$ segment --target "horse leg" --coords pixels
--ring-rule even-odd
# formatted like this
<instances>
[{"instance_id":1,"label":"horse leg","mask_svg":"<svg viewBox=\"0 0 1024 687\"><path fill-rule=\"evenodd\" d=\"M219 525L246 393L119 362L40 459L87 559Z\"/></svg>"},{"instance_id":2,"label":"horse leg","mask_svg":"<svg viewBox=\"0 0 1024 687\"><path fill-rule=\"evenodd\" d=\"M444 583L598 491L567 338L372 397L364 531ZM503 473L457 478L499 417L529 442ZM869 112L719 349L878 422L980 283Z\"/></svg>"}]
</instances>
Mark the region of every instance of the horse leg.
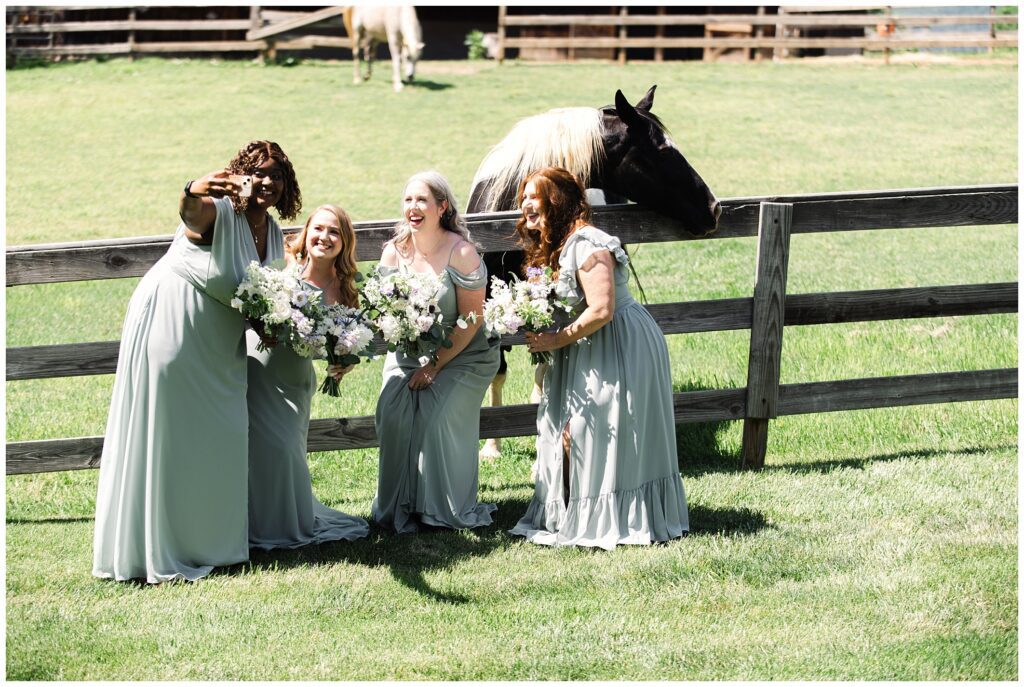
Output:
<instances>
[{"instance_id":1,"label":"horse leg","mask_svg":"<svg viewBox=\"0 0 1024 687\"><path fill-rule=\"evenodd\" d=\"M393 80L393 88L395 92L400 92L404 87L401 76L401 64L402 48L400 36L395 30L388 33L388 41L392 64Z\"/></svg>"},{"instance_id":2,"label":"horse leg","mask_svg":"<svg viewBox=\"0 0 1024 687\"><path fill-rule=\"evenodd\" d=\"M361 74L360 55L361 49L358 40L354 40L352 49L353 67L353 84L360 84L363 80Z\"/></svg>"},{"instance_id":3,"label":"horse leg","mask_svg":"<svg viewBox=\"0 0 1024 687\"><path fill-rule=\"evenodd\" d=\"M531 403L539 403L543 392L543 380L548 368L548 364L542 363L534 367L534 385L532 390L530 399Z\"/></svg>"},{"instance_id":4,"label":"horse leg","mask_svg":"<svg viewBox=\"0 0 1024 687\"><path fill-rule=\"evenodd\" d=\"M499 438L490 438L485 441L484 447L479 451L479 459L485 461L491 462L500 457L501 451L501 444ZM505 372L499 372L495 377L489 388L491 407L499 407L502 405L502 390L506 377Z\"/></svg>"},{"instance_id":5,"label":"horse leg","mask_svg":"<svg viewBox=\"0 0 1024 687\"><path fill-rule=\"evenodd\" d=\"M543 392L543 380L548 368L548 364L542 363L534 367L534 385L532 390L530 399L531 403L539 403ZM539 473L539 455L531 467L531 471L530 478L531 482L535 482Z\"/></svg>"}]
</instances>

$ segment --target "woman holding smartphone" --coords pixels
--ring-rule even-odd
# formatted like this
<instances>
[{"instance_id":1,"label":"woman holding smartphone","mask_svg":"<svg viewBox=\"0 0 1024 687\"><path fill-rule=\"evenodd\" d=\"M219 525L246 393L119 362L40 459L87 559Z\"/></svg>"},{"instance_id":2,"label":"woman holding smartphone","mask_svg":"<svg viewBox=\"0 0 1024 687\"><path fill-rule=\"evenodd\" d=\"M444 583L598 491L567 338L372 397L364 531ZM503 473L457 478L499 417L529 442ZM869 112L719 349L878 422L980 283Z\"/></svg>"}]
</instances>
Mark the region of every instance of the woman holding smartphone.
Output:
<instances>
[{"instance_id":1,"label":"woman holding smartphone","mask_svg":"<svg viewBox=\"0 0 1024 687\"><path fill-rule=\"evenodd\" d=\"M359 539L369 534L366 520L326 507L313 494L307 459L307 435L309 427L311 402L317 386L312 360L298 355L289 346L280 345L265 351L259 351L259 337L251 330L247 332L248 364L249 454L249 542L251 547L264 549L293 548L330 541ZM355 233L351 220L343 209L334 205L321 205L310 215L300 233L292 237L285 249L286 260L302 267L303 289L320 294L322 303L359 307L355 279L357 274ZM329 366L328 373L340 380L352 367Z\"/></svg>"},{"instance_id":2,"label":"woman holding smartphone","mask_svg":"<svg viewBox=\"0 0 1024 687\"><path fill-rule=\"evenodd\" d=\"M119 580L142 579L149 583L199 579L215 568L248 560L247 501L248 416L246 402L245 319L228 304L250 261L266 263L283 257L281 228L268 211L274 207L282 219L292 219L301 208L301 196L292 165L277 143L255 140L241 149L226 168L188 182L179 198L180 223L167 254L143 277L130 300L124 324L99 476L94 543L93 575ZM243 176L250 177L250 194L243 197Z\"/></svg>"}]
</instances>

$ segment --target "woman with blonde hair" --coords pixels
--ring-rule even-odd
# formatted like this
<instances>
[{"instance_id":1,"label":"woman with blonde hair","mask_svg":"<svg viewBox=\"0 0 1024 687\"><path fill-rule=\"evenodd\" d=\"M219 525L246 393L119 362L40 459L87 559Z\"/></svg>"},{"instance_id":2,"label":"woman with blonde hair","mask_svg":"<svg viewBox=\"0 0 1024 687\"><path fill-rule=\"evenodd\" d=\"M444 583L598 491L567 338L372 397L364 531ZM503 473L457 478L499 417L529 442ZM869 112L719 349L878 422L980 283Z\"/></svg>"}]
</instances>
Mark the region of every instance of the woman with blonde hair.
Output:
<instances>
[{"instance_id":1,"label":"woman with blonde hair","mask_svg":"<svg viewBox=\"0 0 1024 687\"><path fill-rule=\"evenodd\" d=\"M620 544L644 544L676 538L688 530L688 512L678 467L669 358L664 336L649 313L632 298L628 286L628 257L619 240L590 224L590 211L581 182L563 168L549 167L530 174L518 188L522 215L516 227L530 267L551 267L557 275L557 292L574 307L575 319L557 331L525 334L530 352L553 351L538 410L538 473L534 495L527 512L511 532L537 544L613 548Z\"/></svg>"},{"instance_id":2,"label":"woman with blonde hair","mask_svg":"<svg viewBox=\"0 0 1024 687\"><path fill-rule=\"evenodd\" d=\"M298 356L289 346L279 345L265 351L258 350L259 337L251 329L247 335L248 362L249 458L249 487L248 514L249 546L262 549L291 548L333 540L351 540L367 536L368 526L365 520L324 506L312 493L311 478L307 463L307 441L311 401L317 386L312 360ZM321 205L309 216L302 230L289 241L285 249L286 260L302 267L303 288L321 293L322 303L357 306L355 249L356 239L351 220L343 209L334 205ZM352 367L330 366L327 372L340 380Z\"/></svg>"},{"instance_id":3,"label":"woman with blonde hair","mask_svg":"<svg viewBox=\"0 0 1024 687\"><path fill-rule=\"evenodd\" d=\"M397 225L394 238L385 245L378 270L384 274L399 271L428 272L440 278L442 286L439 304L445 322L454 323L460 318L472 320L466 329L456 327L451 334L452 347L439 349L435 363L407 357L400 352L389 353L383 370L383 384L376 412L376 428L380 443L378 490L371 509L375 521L398 532L416 532L420 525L461 529L490 525L495 505L477 503L480 406L486 389L498 368L498 344L488 340L481 326L487 272L460 214L448 182L438 172L430 171L411 176L405 187L402 221Z\"/></svg>"}]
</instances>

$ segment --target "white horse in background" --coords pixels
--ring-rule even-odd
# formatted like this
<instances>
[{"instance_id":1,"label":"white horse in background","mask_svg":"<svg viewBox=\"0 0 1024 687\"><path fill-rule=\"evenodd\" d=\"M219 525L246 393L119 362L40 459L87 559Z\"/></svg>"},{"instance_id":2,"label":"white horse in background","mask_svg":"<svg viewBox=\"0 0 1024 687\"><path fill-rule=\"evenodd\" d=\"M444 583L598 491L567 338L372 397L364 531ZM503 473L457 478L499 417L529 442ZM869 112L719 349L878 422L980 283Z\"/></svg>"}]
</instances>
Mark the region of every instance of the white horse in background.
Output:
<instances>
[{"instance_id":1,"label":"white horse in background","mask_svg":"<svg viewBox=\"0 0 1024 687\"><path fill-rule=\"evenodd\" d=\"M415 67L424 47L421 28L414 7L410 5L392 6L356 5L346 9L343 14L344 23L350 39L353 58L354 76L353 83L358 84L372 76L372 63L378 43L387 41L392 63L394 91L398 92L403 89L403 81L410 82L414 79ZM361 73L360 50L367 64L367 73L364 78Z\"/></svg>"}]
</instances>

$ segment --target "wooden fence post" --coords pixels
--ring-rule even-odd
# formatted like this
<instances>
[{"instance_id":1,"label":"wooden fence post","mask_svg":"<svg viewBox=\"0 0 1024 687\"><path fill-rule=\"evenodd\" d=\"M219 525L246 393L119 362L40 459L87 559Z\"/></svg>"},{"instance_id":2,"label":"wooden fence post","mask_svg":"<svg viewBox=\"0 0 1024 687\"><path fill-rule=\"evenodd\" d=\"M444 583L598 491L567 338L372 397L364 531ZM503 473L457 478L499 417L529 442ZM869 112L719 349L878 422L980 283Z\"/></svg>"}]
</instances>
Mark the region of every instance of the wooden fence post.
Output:
<instances>
[{"instance_id":1,"label":"wooden fence post","mask_svg":"<svg viewBox=\"0 0 1024 687\"><path fill-rule=\"evenodd\" d=\"M892 16L892 6L886 6L885 11L885 18L887 30L887 34L886 36L887 40L891 40L894 33L894 26ZM890 62L891 51L887 44L884 50L884 63L889 66Z\"/></svg>"},{"instance_id":2,"label":"wooden fence post","mask_svg":"<svg viewBox=\"0 0 1024 687\"><path fill-rule=\"evenodd\" d=\"M659 44L654 50L654 60L659 63L664 61L664 48ZM665 25L659 23L655 30L655 35L656 39L662 39L665 35ZM662 17L666 15L666 10L664 6L657 6L657 17Z\"/></svg>"},{"instance_id":3,"label":"wooden fence post","mask_svg":"<svg viewBox=\"0 0 1024 687\"><path fill-rule=\"evenodd\" d=\"M137 17L136 7L131 7L129 10L128 18L131 28L128 33L128 37L127 41L128 45L128 53L129 61L134 62L136 57L134 52L135 42L135 31L134 27Z\"/></svg>"},{"instance_id":4,"label":"wooden fence post","mask_svg":"<svg viewBox=\"0 0 1024 687\"><path fill-rule=\"evenodd\" d=\"M793 204L761 202L759 228L759 240L753 301L747 385L747 396L741 456L743 468L756 469L763 468L767 445L768 421L777 415L789 248Z\"/></svg>"},{"instance_id":5,"label":"wooden fence post","mask_svg":"<svg viewBox=\"0 0 1024 687\"><path fill-rule=\"evenodd\" d=\"M506 6L500 4L498 14L497 37L497 53L496 57L498 64L502 64L505 58L506 19Z\"/></svg>"},{"instance_id":6,"label":"wooden fence post","mask_svg":"<svg viewBox=\"0 0 1024 687\"><path fill-rule=\"evenodd\" d=\"M627 50L625 46L625 41L628 35L627 26L625 22L619 25L618 34L619 41L618 56L618 63L623 66L626 62ZM622 6L619 13L621 18L625 19L628 15L628 6Z\"/></svg>"}]
</instances>

